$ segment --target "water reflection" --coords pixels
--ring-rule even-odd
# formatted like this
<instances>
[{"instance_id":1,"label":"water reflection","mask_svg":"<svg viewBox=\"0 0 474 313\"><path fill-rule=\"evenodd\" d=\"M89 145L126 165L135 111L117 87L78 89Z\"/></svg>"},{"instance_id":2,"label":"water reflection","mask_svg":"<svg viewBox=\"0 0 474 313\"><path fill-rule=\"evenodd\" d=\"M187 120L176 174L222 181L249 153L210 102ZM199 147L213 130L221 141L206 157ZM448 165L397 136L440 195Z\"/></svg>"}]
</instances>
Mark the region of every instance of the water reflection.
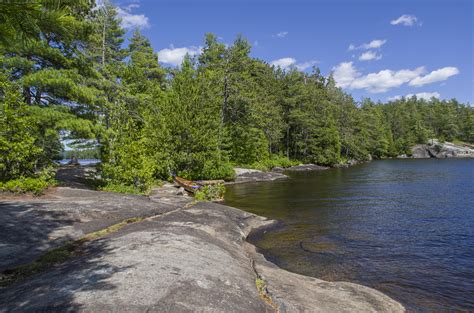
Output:
<instances>
[{"instance_id":1,"label":"water reflection","mask_svg":"<svg viewBox=\"0 0 474 313\"><path fill-rule=\"evenodd\" d=\"M281 220L285 226L258 236L252 240L272 261L289 270L329 280L350 280L374 287L399 300L412 310L448 310L453 309L474 310L474 194L474 160L386 160L357 166L350 169L334 169L318 172L292 174L292 180L230 186L226 194L226 204L241 208L257 214Z\"/></svg>"}]
</instances>

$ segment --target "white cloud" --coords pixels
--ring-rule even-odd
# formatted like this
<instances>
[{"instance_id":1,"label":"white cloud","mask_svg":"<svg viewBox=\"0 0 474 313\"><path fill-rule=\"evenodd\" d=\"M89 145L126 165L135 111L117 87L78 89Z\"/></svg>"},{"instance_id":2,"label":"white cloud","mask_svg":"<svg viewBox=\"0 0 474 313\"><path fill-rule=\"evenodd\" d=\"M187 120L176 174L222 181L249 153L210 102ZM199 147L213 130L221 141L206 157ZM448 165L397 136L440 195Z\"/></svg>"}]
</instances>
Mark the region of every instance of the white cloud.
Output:
<instances>
[{"instance_id":1,"label":"white cloud","mask_svg":"<svg viewBox=\"0 0 474 313\"><path fill-rule=\"evenodd\" d=\"M440 98L440 94L437 92L422 92L420 93L412 94L408 94L407 93L406 98L410 98L414 96L415 96L419 99L429 100L433 97L436 98Z\"/></svg>"},{"instance_id":2,"label":"white cloud","mask_svg":"<svg viewBox=\"0 0 474 313\"><path fill-rule=\"evenodd\" d=\"M377 39L373 40L368 43L361 44L360 46L355 46L354 44L350 44L348 48L349 52L350 51L358 49L368 50L369 49L378 49L382 47L387 41L386 39Z\"/></svg>"},{"instance_id":3,"label":"white cloud","mask_svg":"<svg viewBox=\"0 0 474 313\"><path fill-rule=\"evenodd\" d=\"M138 8L141 6L137 3L133 3L128 5L124 7L121 8L128 12L132 12L130 11L136 8Z\"/></svg>"},{"instance_id":4,"label":"white cloud","mask_svg":"<svg viewBox=\"0 0 474 313\"><path fill-rule=\"evenodd\" d=\"M166 48L158 51L158 59L160 62L170 64L176 66L181 64L186 54L190 55L192 57L197 55L201 53L201 47L192 46L188 47L174 48L172 45L170 48Z\"/></svg>"},{"instance_id":5,"label":"white cloud","mask_svg":"<svg viewBox=\"0 0 474 313\"><path fill-rule=\"evenodd\" d=\"M424 73L425 71L424 67L419 67L413 70L405 69L397 71L388 70L388 69L380 71L376 73L370 73L366 75L363 75L354 67L352 62L344 62L333 68L333 74L338 86L343 88L356 89L364 89L372 93L381 93L409 82L413 79Z\"/></svg>"},{"instance_id":6,"label":"white cloud","mask_svg":"<svg viewBox=\"0 0 474 313\"><path fill-rule=\"evenodd\" d=\"M458 69L454 67L447 67L436 70L426 75L421 76L427 72L423 66L412 70L406 69L395 71L387 69L377 72L364 75L361 73L354 67L353 62L343 62L333 68L333 75L338 86L342 88L355 89L363 89L373 93L380 93L385 92L393 88L399 87L405 84L412 86L420 86L438 81L445 80L450 77L459 73ZM424 95L420 92L420 96Z\"/></svg>"},{"instance_id":7,"label":"white cloud","mask_svg":"<svg viewBox=\"0 0 474 313\"><path fill-rule=\"evenodd\" d=\"M138 5L136 4L132 4L122 8L118 7L117 10L118 16L121 20L121 26L126 29L133 28L147 28L150 26L148 17L147 17L143 14L132 14L131 12L133 9L138 7Z\"/></svg>"},{"instance_id":8,"label":"white cloud","mask_svg":"<svg viewBox=\"0 0 474 313\"><path fill-rule=\"evenodd\" d=\"M423 99L428 101L432 99L433 97L438 99L440 98L440 94L437 92L419 92L421 93L412 94L408 94L405 96L403 97L408 98L410 98L414 96L419 99ZM391 97L388 98L388 101L393 101L398 100L402 98L402 96L398 95Z\"/></svg>"},{"instance_id":9,"label":"white cloud","mask_svg":"<svg viewBox=\"0 0 474 313\"><path fill-rule=\"evenodd\" d=\"M285 57L287 58L283 58L272 61L270 63L272 66L279 67L283 69L285 69L293 65L295 65L296 61L295 59L290 57Z\"/></svg>"},{"instance_id":10,"label":"white cloud","mask_svg":"<svg viewBox=\"0 0 474 313\"><path fill-rule=\"evenodd\" d=\"M300 71L304 71L319 63L319 61L314 60L310 60L305 62L299 63L295 65L298 70Z\"/></svg>"},{"instance_id":11,"label":"white cloud","mask_svg":"<svg viewBox=\"0 0 474 313\"><path fill-rule=\"evenodd\" d=\"M296 59L290 57L286 57L286 58L277 59L270 62L270 65L277 67L279 67L284 70L293 67L300 71L304 71L319 63L319 61L314 60L304 61L306 62L297 63Z\"/></svg>"},{"instance_id":12,"label":"white cloud","mask_svg":"<svg viewBox=\"0 0 474 313\"><path fill-rule=\"evenodd\" d=\"M424 76L413 79L410 83L411 86L421 86L432 83L445 80L452 76L456 75L460 72L459 71L456 67L445 67L434 71Z\"/></svg>"},{"instance_id":13,"label":"white cloud","mask_svg":"<svg viewBox=\"0 0 474 313\"><path fill-rule=\"evenodd\" d=\"M333 68L333 76L336 82L338 87L345 88L346 88L350 87L353 81L360 75L354 67L352 62L342 62L337 66Z\"/></svg>"},{"instance_id":14,"label":"white cloud","mask_svg":"<svg viewBox=\"0 0 474 313\"><path fill-rule=\"evenodd\" d=\"M405 69L397 71L388 70L383 70L376 73L370 73L364 76L359 77L351 83L351 88L356 89L365 89L372 93L381 93L400 86L410 81L421 74L425 71L423 67L419 67L418 69L412 70Z\"/></svg>"},{"instance_id":15,"label":"white cloud","mask_svg":"<svg viewBox=\"0 0 474 313\"><path fill-rule=\"evenodd\" d=\"M416 16L412 15L408 15L404 14L405 15L402 15L398 18L394 20L391 21L390 24L395 25L413 26L417 21L418 20Z\"/></svg>"},{"instance_id":16,"label":"white cloud","mask_svg":"<svg viewBox=\"0 0 474 313\"><path fill-rule=\"evenodd\" d=\"M398 100L402 98L403 97L399 95L395 95L397 96L389 97L386 99L389 101L394 101Z\"/></svg>"},{"instance_id":17,"label":"white cloud","mask_svg":"<svg viewBox=\"0 0 474 313\"><path fill-rule=\"evenodd\" d=\"M367 49L377 49L379 48L387 42L387 40L383 40L375 39L377 40L373 40L369 43L366 43L361 46L362 48Z\"/></svg>"},{"instance_id":18,"label":"white cloud","mask_svg":"<svg viewBox=\"0 0 474 313\"><path fill-rule=\"evenodd\" d=\"M290 32L286 31L282 31L278 33L272 36L272 37L285 38L288 34Z\"/></svg>"},{"instance_id":19,"label":"white cloud","mask_svg":"<svg viewBox=\"0 0 474 313\"><path fill-rule=\"evenodd\" d=\"M378 54L374 51L373 51L370 50L363 53L359 56L359 60L362 61L376 60L380 60L382 57L382 55Z\"/></svg>"}]
</instances>

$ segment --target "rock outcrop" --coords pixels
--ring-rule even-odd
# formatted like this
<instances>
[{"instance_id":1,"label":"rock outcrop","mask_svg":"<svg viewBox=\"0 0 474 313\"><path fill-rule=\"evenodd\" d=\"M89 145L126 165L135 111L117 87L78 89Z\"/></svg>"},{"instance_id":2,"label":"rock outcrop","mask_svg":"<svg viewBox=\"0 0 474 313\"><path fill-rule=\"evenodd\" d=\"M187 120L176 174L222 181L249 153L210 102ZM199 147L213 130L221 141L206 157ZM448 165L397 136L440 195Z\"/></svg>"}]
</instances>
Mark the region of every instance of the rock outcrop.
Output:
<instances>
[{"instance_id":1,"label":"rock outcrop","mask_svg":"<svg viewBox=\"0 0 474 313\"><path fill-rule=\"evenodd\" d=\"M436 140L430 140L428 144L421 144L415 145L412 149L412 158L474 158L474 149L471 147L458 145L448 142L441 143Z\"/></svg>"},{"instance_id":2,"label":"rock outcrop","mask_svg":"<svg viewBox=\"0 0 474 313\"><path fill-rule=\"evenodd\" d=\"M270 172L264 172L259 170L251 169L239 168L235 168L236 176L235 180L230 182L226 182L227 185L231 184L235 184L253 182L257 182L272 181L282 179L286 179L289 177L281 173L272 171Z\"/></svg>"},{"instance_id":3,"label":"rock outcrop","mask_svg":"<svg viewBox=\"0 0 474 313\"><path fill-rule=\"evenodd\" d=\"M325 170L330 168L328 167L322 166L314 164L301 164L299 165L290 167L285 170L290 171L297 171L299 172L304 171L308 171Z\"/></svg>"}]
</instances>

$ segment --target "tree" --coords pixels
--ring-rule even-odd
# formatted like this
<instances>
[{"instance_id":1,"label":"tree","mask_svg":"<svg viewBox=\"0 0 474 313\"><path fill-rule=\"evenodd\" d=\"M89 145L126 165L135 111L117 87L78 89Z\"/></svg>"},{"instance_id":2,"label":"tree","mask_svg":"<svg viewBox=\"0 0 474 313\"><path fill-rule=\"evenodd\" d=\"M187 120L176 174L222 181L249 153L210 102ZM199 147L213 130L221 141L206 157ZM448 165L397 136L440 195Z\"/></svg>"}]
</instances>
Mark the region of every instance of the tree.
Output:
<instances>
[{"instance_id":1,"label":"tree","mask_svg":"<svg viewBox=\"0 0 474 313\"><path fill-rule=\"evenodd\" d=\"M93 127L91 123L83 118L90 118L89 109L96 101L96 89L88 84L86 77L92 74L82 53L82 49L90 30L86 17L91 8L90 1L39 1L34 3L18 1L1 5L5 9L0 16L0 29L13 36L20 37L25 40L2 42L0 48L2 54L0 65L10 74L10 78L20 85L23 99L28 113L31 118L29 127L34 128L35 144L41 151L34 162L37 170L51 163L51 161L62 149L60 141L60 133L66 133L70 136L77 135L92 136ZM5 12L12 15L6 17ZM24 173L31 174L31 170Z\"/></svg>"},{"instance_id":2,"label":"tree","mask_svg":"<svg viewBox=\"0 0 474 313\"><path fill-rule=\"evenodd\" d=\"M36 138L36 134L31 124L31 117L28 113L28 108L22 100L19 85L9 81L6 73L0 73L0 182L3 182L24 176L28 176L34 174L38 158L42 151L39 147L35 145Z\"/></svg>"},{"instance_id":3,"label":"tree","mask_svg":"<svg viewBox=\"0 0 474 313\"><path fill-rule=\"evenodd\" d=\"M213 89L206 73L197 74L191 59L188 55L184 60L180 70L176 73L171 86L171 91L168 97L165 110L166 122L171 138L171 147L173 163L173 169L179 174L191 178L205 178L212 179L232 176L233 170L228 165L226 156L222 152L219 146L220 105L220 101L208 96L213 94L208 91Z\"/></svg>"}]
</instances>

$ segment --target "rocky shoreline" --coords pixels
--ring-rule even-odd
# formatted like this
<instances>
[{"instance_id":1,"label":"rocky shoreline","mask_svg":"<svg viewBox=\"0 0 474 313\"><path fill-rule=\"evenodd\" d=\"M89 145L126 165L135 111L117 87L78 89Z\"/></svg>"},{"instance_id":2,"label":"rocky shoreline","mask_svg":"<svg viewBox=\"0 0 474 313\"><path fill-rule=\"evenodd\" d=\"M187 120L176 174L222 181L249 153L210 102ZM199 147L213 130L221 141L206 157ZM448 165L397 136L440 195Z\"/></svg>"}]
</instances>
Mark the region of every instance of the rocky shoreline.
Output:
<instances>
[{"instance_id":1,"label":"rocky shoreline","mask_svg":"<svg viewBox=\"0 0 474 313\"><path fill-rule=\"evenodd\" d=\"M140 222L129 224L117 231L86 243L79 255L25 280L0 288L0 312L17 311L101 311L212 312L335 312L403 312L403 306L380 292L370 288L347 282L329 282L288 272L267 261L246 239L250 232L271 225L273 221L233 208L210 202L194 202L191 198L157 190L150 198L61 187L45 197L5 200L0 202L0 214L6 228L2 228L1 257L2 270L27 262L65 241L80 237L87 233L115 223L124 217L139 216L143 218ZM31 223L23 223L17 218L29 219ZM26 258L22 257L27 251L31 251Z\"/></svg>"},{"instance_id":2,"label":"rocky shoreline","mask_svg":"<svg viewBox=\"0 0 474 313\"><path fill-rule=\"evenodd\" d=\"M417 158L415 159L424 158L474 158L474 146L470 145L458 145L453 143L447 142L442 143L432 138L427 144L421 144L415 145L412 149L411 158ZM397 158L408 158L410 157L406 155L402 155Z\"/></svg>"},{"instance_id":3,"label":"rocky shoreline","mask_svg":"<svg viewBox=\"0 0 474 313\"><path fill-rule=\"evenodd\" d=\"M329 167L322 166L314 164L299 164L301 165L292 166L287 168L277 167L274 168L270 171L262 171L254 169L240 168L235 168L236 178L232 181L225 182L224 184L228 185L245 183L254 182L264 182L285 179L290 177L282 173L287 172L299 172L316 171L329 169Z\"/></svg>"}]
</instances>

